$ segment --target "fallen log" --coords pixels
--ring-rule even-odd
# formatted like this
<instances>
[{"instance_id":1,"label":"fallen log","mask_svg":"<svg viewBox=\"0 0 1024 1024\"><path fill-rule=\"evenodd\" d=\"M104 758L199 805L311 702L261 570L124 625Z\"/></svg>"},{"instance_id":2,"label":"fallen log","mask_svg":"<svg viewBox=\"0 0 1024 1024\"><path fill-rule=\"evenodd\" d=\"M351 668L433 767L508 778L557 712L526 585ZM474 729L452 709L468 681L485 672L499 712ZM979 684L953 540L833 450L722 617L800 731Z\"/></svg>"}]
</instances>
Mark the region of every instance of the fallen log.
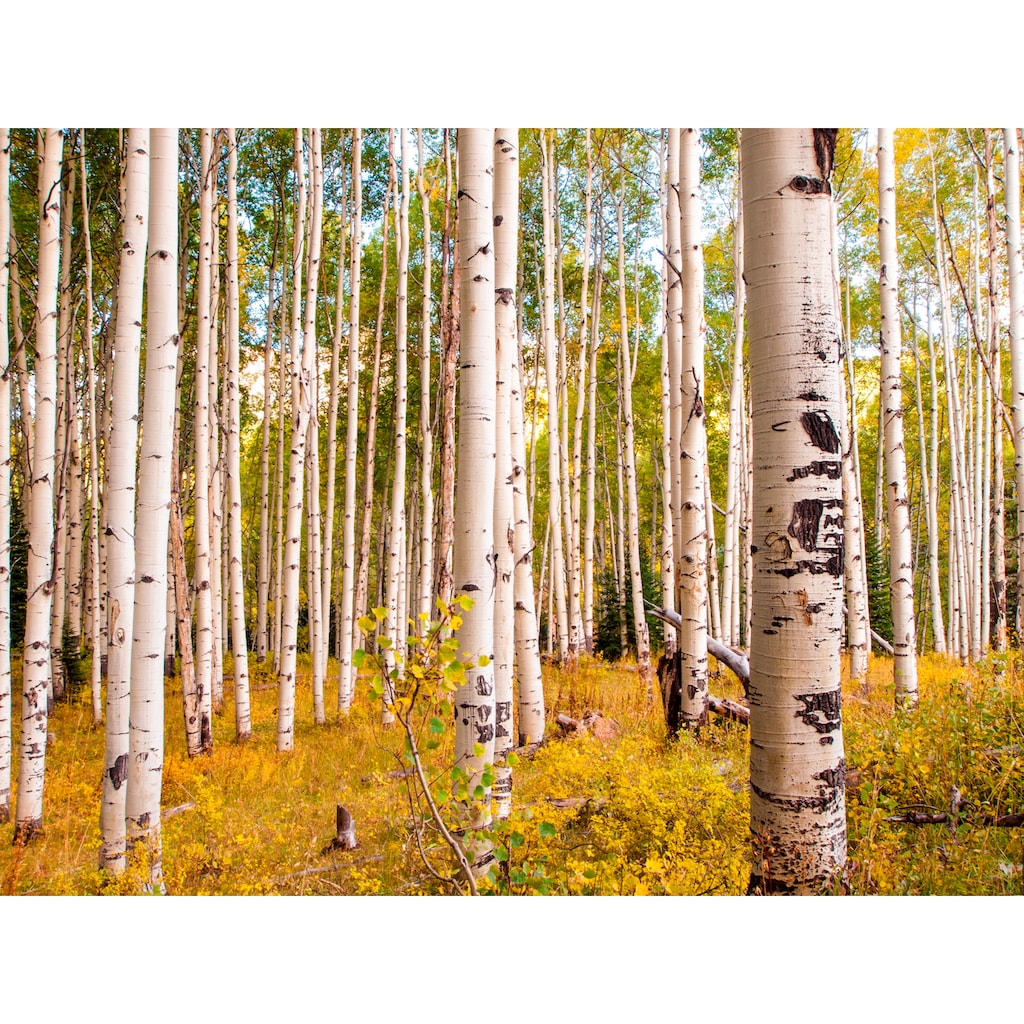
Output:
<instances>
[{"instance_id":1,"label":"fallen log","mask_svg":"<svg viewBox=\"0 0 1024 1024\"><path fill-rule=\"evenodd\" d=\"M745 694L748 690L750 673L749 660L745 654L721 643L708 634L707 641L707 649L710 654L732 671L743 684ZM682 617L674 611L664 609L650 602L645 602L651 614L662 621L677 628L682 625Z\"/></svg>"},{"instance_id":2,"label":"fallen log","mask_svg":"<svg viewBox=\"0 0 1024 1024\"><path fill-rule=\"evenodd\" d=\"M161 813L161 821L166 821L180 814L192 809L196 806L194 802L188 802L170 808L164 809Z\"/></svg>"},{"instance_id":3,"label":"fallen log","mask_svg":"<svg viewBox=\"0 0 1024 1024\"><path fill-rule=\"evenodd\" d=\"M708 705L711 711L729 720L738 722L749 726L750 714L749 708L737 702L708 694Z\"/></svg>"},{"instance_id":4,"label":"fallen log","mask_svg":"<svg viewBox=\"0 0 1024 1024\"><path fill-rule=\"evenodd\" d=\"M918 825L943 824L968 824L978 827L1016 827L1024 825L1024 814L1015 814L997 815L983 814L972 817L965 815L952 816L946 812L907 811L902 814L886 817L885 822Z\"/></svg>"},{"instance_id":5,"label":"fallen log","mask_svg":"<svg viewBox=\"0 0 1024 1024\"><path fill-rule=\"evenodd\" d=\"M564 713L557 714L555 721L564 736L575 734L590 734L599 740L612 740L619 734L619 724L613 720L605 717L599 712L595 710L589 710L579 719L575 719Z\"/></svg>"}]
</instances>

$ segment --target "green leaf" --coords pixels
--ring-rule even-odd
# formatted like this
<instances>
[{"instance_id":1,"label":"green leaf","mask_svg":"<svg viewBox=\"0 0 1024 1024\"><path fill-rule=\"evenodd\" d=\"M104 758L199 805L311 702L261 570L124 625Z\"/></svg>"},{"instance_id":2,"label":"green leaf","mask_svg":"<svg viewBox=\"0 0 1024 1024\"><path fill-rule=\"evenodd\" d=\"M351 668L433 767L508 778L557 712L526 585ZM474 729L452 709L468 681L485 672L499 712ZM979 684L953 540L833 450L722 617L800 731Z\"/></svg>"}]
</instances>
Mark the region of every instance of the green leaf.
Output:
<instances>
[{"instance_id":1,"label":"green leaf","mask_svg":"<svg viewBox=\"0 0 1024 1024\"><path fill-rule=\"evenodd\" d=\"M481 655L478 660L477 665L479 667L487 667L490 663L491 659L486 655Z\"/></svg>"},{"instance_id":2,"label":"green leaf","mask_svg":"<svg viewBox=\"0 0 1024 1024\"><path fill-rule=\"evenodd\" d=\"M514 767L518 765L520 760L518 756L512 751L509 751L506 756L506 764L510 767Z\"/></svg>"},{"instance_id":3,"label":"green leaf","mask_svg":"<svg viewBox=\"0 0 1024 1024\"><path fill-rule=\"evenodd\" d=\"M476 800L483 800L486 796L486 789L481 785L477 785L474 789L473 794L473 798Z\"/></svg>"},{"instance_id":4,"label":"green leaf","mask_svg":"<svg viewBox=\"0 0 1024 1024\"><path fill-rule=\"evenodd\" d=\"M378 622L383 622L387 616L387 609L383 607L379 606L373 609L373 613Z\"/></svg>"},{"instance_id":5,"label":"green leaf","mask_svg":"<svg viewBox=\"0 0 1024 1024\"><path fill-rule=\"evenodd\" d=\"M557 829L551 822L543 822L538 825L538 833L540 837L545 839L552 838L557 834Z\"/></svg>"},{"instance_id":6,"label":"green leaf","mask_svg":"<svg viewBox=\"0 0 1024 1024\"><path fill-rule=\"evenodd\" d=\"M439 717L433 717L429 724L429 732L435 735L442 735L446 729L443 722Z\"/></svg>"},{"instance_id":7,"label":"green leaf","mask_svg":"<svg viewBox=\"0 0 1024 1024\"><path fill-rule=\"evenodd\" d=\"M387 636L382 636L378 638L378 645L383 649L390 649L392 646L392 639Z\"/></svg>"},{"instance_id":8,"label":"green leaf","mask_svg":"<svg viewBox=\"0 0 1024 1024\"><path fill-rule=\"evenodd\" d=\"M463 611L470 611L474 606L474 600L466 594L461 594L457 599L457 603Z\"/></svg>"},{"instance_id":9,"label":"green leaf","mask_svg":"<svg viewBox=\"0 0 1024 1024\"><path fill-rule=\"evenodd\" d=\"M479 743L475 743L473 749L473 756L478 758L485 756L485 749L483 745Z\"/></svg>"},{"instance_id":10,"label":"green leaf","mask_svg":"<svg viewBox=\"0 0 1024 1024\"><path fill-rule=\"evenodd\" d=\"M523 846L525 842L525 838L519 831L513 831L509 839L509 845L511 849L516 849Z\"/></svg>"},{"instance_id":11,"label":"green leaf","mask_svg":"<svg viewBox=\"0 0 1024 1024\"><path fill-rule=\"evenodd\" d=\"M496 860L500 862L506 862L509 856L508 852L502 846L498 846L493 849L493 854Z\"/></svg>"},{"instance_id":12,"label":"green leaf","mask_svg":"<svg viewBox=\"0 0 1024 1024\"><path fill-rule=\"evenodd\" d=\"M425 747L426 750L432 750L437 749L440 745L440 741L436 739L431 739L426 742Z\"/></svg>"},{"instance_id":13,"label":"green leaf","mask_svg":"<svg viewBox=\"0 0 1024 1024\"><path fill-rule=\"evenodd\" d=\"M359 629L364 633L370 633L375 629L375 625L372 619L364 615L359 618L358 623Z\"/></svg>"},{"instance_id":14,"label":"green leaf","mask_svg":"<svg viewBox=\"0 0 1024 1024\"><path fill-rule=\"evenodd\" d=\"M367 655L365 650L361 648L354 650L352 657L352 664L357 670L361 669Z\"/></svg>"},{"instance_id":15,"label":"green leaf","mask_svg":"<svg viewBox=\"0 0 1024 1024\"><path fill-rule=\"evenodd\" d=\"M481 782L483 786L488 787L493 786L495 778L494 772L490 769L485 769L481 776Z\"/></svg>"}]
</instances>

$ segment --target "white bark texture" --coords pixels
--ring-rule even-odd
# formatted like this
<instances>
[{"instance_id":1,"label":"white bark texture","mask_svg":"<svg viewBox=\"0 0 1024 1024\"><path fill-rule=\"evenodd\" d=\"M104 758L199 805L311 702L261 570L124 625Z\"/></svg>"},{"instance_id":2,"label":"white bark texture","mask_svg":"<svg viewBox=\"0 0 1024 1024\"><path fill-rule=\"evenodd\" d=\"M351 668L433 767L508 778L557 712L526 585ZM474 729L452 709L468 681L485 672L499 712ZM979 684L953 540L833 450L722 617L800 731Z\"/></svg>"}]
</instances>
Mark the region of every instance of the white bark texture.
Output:
<instances>
[{"instance_id":1,"label":"white bark texture","mask_svg":"<svg viewBox=\"0 0 1024 1024\"><path fill-rule=\"evenodd\" d=\"M349 327L347 365L347 395L344 506L342 524L342 565L341 608L339 618L340 642L338 704L339 710L347 711L351 704L354 688L354 668L352 664L353 637L353 621L356 491L358 443L359 332L360 275L361 261L361 129L354 129L352 144L352 220L351 233Z\"/></svg>"},{"instance_id":2,"label":"white bark texture","mask_svg":"<svg viewBox=\"0 0 1024 1024\"><path fill-rule=\"evenodd\" d=\"M518 128L497 128L493 140L494 182L493 226L495 259L494 302L496 353L495 444L496 457L493 520L494 554L494 683L495 705L494 732L495 783L492 791L497 818L509 817L512 806L512 768L506 762L506 756L513 746L513 675L515 651L514 604L515 541L511 409L514 361L517 357L516 318L516 284L519 172Z\"/></svg>"},{"instance_id":3,"label":"white bark texture","mask_svg":"<svg viewBox=\"0 0 1024 1024\"><path fill-rule=\"evenodd\" d=\"M466 682L455 691L455 761L470 774L469 792L473 793L484 765L493 762L495 709L493 656L494 630L494 585L493 504L495 469L495 385L496 375L494 302L495 270L494 263L492 129L458 129L458 201L461 289L459 377L459 430L457 456L453 574L455 594L470 597L474 605L464 613L458 640L466 665ZM478 812L477 820L486 820L486 814Z\"/></svg>"},{"instance_id":4,"label":"white bark texture","mask_svg":"<svg viewBox=\"0 0 1024 1024\"><path fill-rule=\"evenodd\" d=\"M10 806L12 734L11 717L12 695L10 608L11 559L10 550L11 411L10 393L8 308L10 212L9 189L10 161L10 129L0 127L0 825L10 821Z\"/></svg>"},{"instance_id":5,"label":"white bark texture","mask_svg":"<svg viewBox=\"0 0 1024 1024\"><path fill-rule=\"evenodd\" d=\"M180 346L177 321L178 187L178 130L157 128L151 130L147 304L147 351L135 551L136 575L130 699L130 739L126 807L128 844L146 858L149 885L156 889L162 886L160 843L160 807L164 748L164 656L167 626L169 516L177 370Z\"/></svg>"},{"instance_id":6,"label":"white bark texture","mask_svg":"<svg viewBox=\"0 0 1024 1024\"><path fill-rule=\"evenodd\" d=\"M893 631L895 693L897 705L914 706L917 701L916 633L914 613L912 546L903 426L900 311L898 292L898 259L896 239L896 200L892 129L879 128L877 149L878 163L881 342L881 396L883 404L886 486L890 543L890 570Z\"/></svg>"},{"instance_id":7,"label":"white bark texture","mask_svg":"<svg viewBox=\"0 0 1024 1024\"><path fill-rule=\"evenodd\" d=\"M1020 209L1020 170L1017 128L1004 128L1005 220L1008 267L1009 317L1009 345L1011 362L1012 418L1014 453L1014 472L1017 501L1018 567L1016 624L1019 632L1021 621L1021 609L1024 604L1020 596L1024 591L1024 559L1020 558L1022 529L1024 521L1021 511L1024 493L1024 259L1022 255Z\"/></svg>"},{"instance_id":8,"label":"white bark texture","mask_svg":"<svg viewBox=\"0 0 1024 1024\"><path fill-rule=\"evenodd\" d=\"M201 133L200 189L200 244L196 284L197 324L195 375L194 445L195 454L194 505L194 573L196 638L195 645L195 680L198 697L199 729L203 752L212 751L213 675L213 622L210 537L210 448L209 371L211 328L210 307L211 275L213 263L212 198L212 131L205 127Z\"/></svg>"},{"instance_id":9,"label":"white bark texture","mask_svg":"<svg viewBox=\"0 0 1024 1024\"><path fill-rule=\"evenodd\" d=\"M129 720L135 592L135 513L141 329L149 215L149 148L148 129L132 129L128 133L125 200L120 261L113 371L111 382L111 431L108 445L106 507L107 566L108 596L106 742L102 789L100 866L119 874L125 867L126 830L125 820L129 754Z\"/></svg>"},{"instance_id":10,"label":"white bark texture","mask_svg":"<svg viewBox=\"0 0 1024 1024\"><path fill-rule=\"evenodd\" d=\"M832 886L846 861L843 741L841 727L840 654L842 627L843 538L840 475L840 336L830 253L831 170L834 134L824 129L742 129L742 159L753 435L753 600L750 665L751 813L753 856L750 892L812 894Z\"/></svg>"},{"instance_id":11,"label":"white bark texture","mask_svg":"<svg viewBox=\"0 0 1024 1024\"><path fill-rule=\"evenodd\" d=\"M57 286L58 282L60 202L59 198L63 139L59 128L45 129L45 144L39 172L40 220L36 308L35 407L28 516L27 601L23 654L24 670L15 842L29 842L42 827L44 777L48 714L47 688L50 675L51 552L54 528L53 515L56 415Z\"/></svg>"},{"instance_id":12,"label":"white bark texture","mask_svg":"<svg viewBox=\"0 0 1024 1024\"><path fill-rule=\"evenodd\" d=\"M707 651L708 574L707 543L711 516L705 500L706 443L704 405L704 341L706 330L703 312L703 254L700 242L701 230L699 131L690 127L679 132L679 190L681 299L679 448L680 500L676 510L677 556L675 563L676 607L683 621L679 636L682 723L688 727L700 727L707 719L708 668Z\"/></svg>"},{"instance_id":13,"label":"white bark texture","mask_svg":"<svg viewBox=\"0 0 1024 1024\"><path fill-rule=\"evenodd\" d=\"M295 205L292 259L292 307L290 348L291 362L291 444L289 457L286 529L282 568L283 581L281 647L278 662L278 700L277 751L292 751L294 744L294 728L297 652L298 606L301 553L301 529L303 512L305 453L311 404L311 379L304 359L313 346L303 343L301 308L306 186L303 164L301 130L296 128L294 137Z\"/></svg>"},{"instance_id":14,"label":"white bark texture","mask_svg":"<svg viewBox=\"0 0 1024 1024\"><path fill-rule=\"evenodd\" d=\"M228 411L227 468L229 551L229 586L236 728L236 738L243 742L251 736L248 653L245 619L245 598L242 559L242 529L239 370L239 279L237 185L237 145L235 128L228 128L227 254L227 381Z\"/></svg>"}]
</instances>

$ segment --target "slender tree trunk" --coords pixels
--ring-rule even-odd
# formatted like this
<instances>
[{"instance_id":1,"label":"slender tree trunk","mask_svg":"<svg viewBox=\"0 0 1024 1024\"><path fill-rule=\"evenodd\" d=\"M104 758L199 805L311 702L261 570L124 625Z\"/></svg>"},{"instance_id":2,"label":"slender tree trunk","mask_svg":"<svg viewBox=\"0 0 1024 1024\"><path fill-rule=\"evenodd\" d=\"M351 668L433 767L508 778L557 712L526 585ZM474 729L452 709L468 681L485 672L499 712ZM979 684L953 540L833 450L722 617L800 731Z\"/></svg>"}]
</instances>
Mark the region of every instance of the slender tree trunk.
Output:
<instances>
[{"instance_id":1,"label":"slender tree trunk","mask_svg":"<svg viewBox=\"0 0 1024 1024\"><path fill-rule=\"evenodd\" d=\"M420 332L420 438L421 449L420 488L422 505L419 554L419 583L417 597L417 611L420 616L430 616L432 611L433 581L433 540L434 518L433 465L433 432L431 411L431 309L432 251L430 203L425 174L425 159L422 129L417 129L417 185L423 225L422 253L423 265Z\"/></svg>"},{"instance_id":2,"label":"slender tree trunk","mask_svg":"<svg viewBox=\"0 0 1024 1024\"><path fill-rule=\"evenodd\" d=\"M1015 628L1020 634L1024 604L1024 516L1021 511L1024 506L1024 403L1024 261L1022 257L1020 211L1020 174L1018 137L1016 128L1004 128L1003 133L1004 155L1005 225L1008 271L1009 311L1009 347L1011 362L1012 412L1015 489L1017 500L1017 587L1018 601L1015 616Z\"/></svg>"},{"instance_id":3,"label":"slender tree trunk","mask_svg":"<svg viewBox=\"0 0 1024 1024\"><path fill-rule=\"evenodd\" d=\"M130 848L145 858L149 889L162 889L160 811L164 746L164 697L163 660L167 622L167 559L177 365L180 343L177 327L177 243L178 130L151 129L150 187L147 300L147 350L135 557L136 577L130 701L130 736L126 802L127 838Z\"/></svg>"},{"instance_id":4,"label":"slender tree trunk","mask_svg":"<svg viewBox=\"0 0 1024 1024\"><path fill-rule=\"evenodd\" d=\"M355 575L355 528L358 431L361 239L362 193L361 188L361 155L362 143L361 128L353 130L352 151L352 210L351 221L349 330L348 341L345 476L345 491L342 534L342 578L339 623L340 636L338 708L346 713L350 707L354 691L354 668L352 661L354 630L353 606Z\"/></svg>"},{"instance_id":5,"label":"slender tree trunk","mask_svg":"<svg viewBox=\"0 0 1024 1024\"><path fill-rule=\"evenodd\" d=\"M196 675L192 635L192 616L185 556L183 514L180 494L181 482L178 453L180 432L176 430L172 452L171 474L170 551L173 564L177 631L181 656L181 673L182 703L187 753L189 757L196 757L203 753L203 739L200 697Z\"/></svg>"},{"instance_id":6,"label":"slender tree trunk","mask_svg":"<svg viewBox=\"0 0 1024 1024\"><path fill-rule=\"evenodd\" d=\"M9 128L0 128L0 365L3 369L0 373L0 825L10 822L10 803L12 742L11 601L10 497L11 493L11 385L8 319L10 208L9 190L11 137Z\"/></svg>"},{"instance_id":7,"label":"slender tree trunk","mask_svg":"<svg viewBox=\"0 0 1024 1024\"><path fill-rule=\"evenodd\" d=\"M28 499L27 605L23 652L22 724L14 841L16 845L28 843L41 832L48 714L47 690L51 672L49 655L53 525L56 411L57 289L58 285L61 165L63 140L59 129L45 129L44 150L39 169L39 203L40 219L36 314L35 404L31 474Z\"/></svg>"},{"instance_id":8,"label":"slender tree trunk","mask_svg":"<svg viewBox=\"0 0 1024 1024\"><path fill-rule=\"evenodd\" d=\"M101 831L100 866L118 874L124 871L126 842L126 784L129 774L129 720L136 575L135 540L136 459L139 405L139 371L144 274L146 263L149 214L149 141L147 129L130 129L125 174L126 188L119 276L117 328L113 361L111 430L108 448L107 543L108 598L106 738L100 823Z\"/></svg>"},{"instance_id":9,"label":"slender tree trunk","mask_svg":"<svg viewBox=\"0 0 1024 1024\"><path fill-rule=\"evenodd\" d=\"M493 230L495 256L494 284L496 388L495 403L495 485L493 495L493 537L494 549L493 668L495 711L494 723L495 813L499 819L509 817L512 807L512 768L505 759L514 745L513 704L513 672L515 652L515 631L514 626L515 518L514 514L511 393L517 345L515 288L517 257L519 170L518 128L496 128L493 140L494 181Z\"/></svg>"},{"instance_id":10,"label":"slender tree trunk","mask_svg":"<svg viewBox=\"0 0 1024 1024\"><path fill-rule=\"evenodd\" d=\"M461 244L460 272L463 301L460 318L460 427L457 460L453 577L456 593L469 599L458 638L460 651L468 652L465 681L454 694L456 715L455 760L469 775L470 793L480 784L484 766L493 762L495 743L493 509L495 470L495 383L496 379L494 297L495 284L493 206L492 130L483 129L459 129L458 213ZM470 820L477 825L487 822L487 798L486 792Z\"/></svg>"},{"instance_id":11,"label":"slender tree trunk","mask_svg":"<svg viewBox=\"0 0 1024 1024\"><path fill-rule=\"evenodd\" d=\"M245 620L245 595L242 560L242 529L239 379L239 293L237 183L237 142L234 128L227 128L229 149L227 211L227 336L228 356L227 379L228 409L227 482L229 506L229 556L231 633L236 727L236 737L241 743L251 737L248 667L248 648Z\"/></svg>"},{"instance_id":12,"label":"slender tree trunk","mask_svg":"<svg viewBox=\"0 0 1024 1024\"><path fill-rule=\"evenodd\" d=\"M706 331L703 313L703 255L700 243L701 222L698 130L690 128L680 130L679 200L682 300L681 304L680 369L680 421L679 449L681 492L675 520L678 534L676 569L676 607L683 621L679 634L682 724L698 728L706 722L708 679L707 645L708 595L707 545L711 511L705 500L704 338Z\"/></svg>"},{"instance_id":13,"label":"slender tree trunk","mask_svg":"<svg viewBox=\"0 0 1024 1024\"><path fill-rule=\"evenodd\" d=\"M751 810L753 861L749 892L806 893L828 890L836 881L847 857L840 685L843 551L840 469L840 335L829 247L832 197L829 183L835 134L829 129L744 129L741 138L754 444L753 532L754 584L750 666Z\"/></svg>"}]
</instances>

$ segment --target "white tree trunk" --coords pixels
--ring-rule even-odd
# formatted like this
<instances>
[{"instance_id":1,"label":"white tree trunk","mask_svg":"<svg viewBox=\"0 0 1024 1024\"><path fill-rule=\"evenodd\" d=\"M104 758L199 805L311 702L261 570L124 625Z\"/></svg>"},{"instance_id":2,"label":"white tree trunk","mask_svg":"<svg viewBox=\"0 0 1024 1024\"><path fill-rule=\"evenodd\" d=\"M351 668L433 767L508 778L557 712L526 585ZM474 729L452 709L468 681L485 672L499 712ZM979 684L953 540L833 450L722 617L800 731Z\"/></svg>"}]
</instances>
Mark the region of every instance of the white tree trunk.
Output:
<instances>
[{"instance_id":1,"label":"white tree trunk","mask_svg":"<svg viewBox=\"0 0 1024 1024\"><path fill-rule=\"evenodd\" d=\"M339 617L340 643L338 708L345 713L350 708L354 689L354 669L352 662L354 631L353 605L355 576L354 558L355 552L356 481L358 446L359 334L362 193L361 188L361 128L353 131L352 150L352 210L351 225L349 328L347 366L347 393L344 506L342 525L342 564L341 609Z\"/></svg>"},{"instance_id":2,"label":"white tree trunk","mask_svg":"<svg viewBox=\"0 0 1024 1024\"><path fill-rule=\"evenodd\" d=\"M1015 488L1017 497L1017 558L1018 568L1017 581L1018 601L1015 620L1018 633L1021 627L1024 587L1024 560L1021 556L1024 521L1021 510L1024 505L1024 403L1024 260L1022 256L1020 210L1020 170L1017 128L1004 128L1005 214L1009 302L1009 346L1011 362L1012 414Z\"/></svg>"},{"instance_id":3,"label":"white tree trunk","mask_svg":"<svg viewBox=\"0 0 1024 1024\"><path fill-rule=\"evenodd\" d=\"M469 793L478 785L484 765L493 763L495 706L493 653L494 635L494 577L493 512L495 465L495 354L492 129L458 129L458 211L461 248L460 264L461 284L459 392L460 418L457 457L453 575L455 593L470 598L474 605L464 613L457 644L466 664L466 681L454 694L456 718L455 762L470 774ZM486 820L486 795L472 817L480 823Z\"/></svg>"},{"instance_id":4,"label":"white tree trunk","mask_svg":"<svg viewBox=\"0 0 1024 1024\"><path fill-rule=\"evenodd\" d=\"M831 193L829 182L835 136L828 129L744 129L741 142L754 447L753 530L754 586L750 661L751 813L753 860L749 892L808 893L826 890L835 882L846 860L845 797L840 685L843 556L840 430L841 344L830 251Z\"/></svg>"},{"instance_id":5,"label":"white tree trunk","mask_svg":"<svg viewBox=\"0 0 1024 1024\"><path fill-rule=\"evenodd\" d=\"M28 514L27 600L23 655L22 729L20 743L14 843L27 843L40 833L42 825L44 777L48 714L47 688L50 677L49 653L53 525L54 470L55 466L57 306L60 206L59 198L63 139L59 128L45 129L45 144L39 172L40 220L36 312L35 403Z\"/></svg>"},{"instance_id":6,"label":"white tree trunk","mask_svg":"<svg viewBox=\"0 0 1024 1024\"><path fill-rule=\"evenodd\" d=\"M10 209L9 190L10 164L10 129L0 127L0 368L0 508L0 825L10 821L10 803L12 736L11 718L12 696L10 605L11 563L10 526L11 437L10 357L8 319Z\"/></svg>"},{"instance_id":7,"label":"white tree trunk","mask_svg":"<svg viewBox=\"0 0 1024 1024\"><path fill-rule=\"evenodd\" d=\"M496 345L495 450L495 481L493 499L494 577L493 643L494 663L494 750L495 780L492 792L497 818L508 818L512 808L512 769L505 760L513 745L513 672L515 652L514 604L515 540L511 406L514 363L516 359L516 284L519 174L518 128L497 128L493 136L494 196L493 204L495 341Z\"/></svg>"},{"instance_id":8,"label":"white tree trunk","mask_svg":"<svg viewBox=\"0 0 1024 1024\"><path fill-rule=\"evenodd\" d=\"M195 377L194 447L195 454L194 507L194 572L196 637L195 648L195 670L201 747L204 752L212 751L213 679L214 666L213 600L210 540L210 408L209 368L211 333L210 298L213 261L212 189L213 185L212 130L202 129L200 167L200 245L196 284L197 326Z\"/></svg>"},{"instance_id":9,"label":"white tree trunk","mask_svg":"<svg viewBox=\"0 0 1024 1024\"><path fill-rule=\"evenodd\" d=\"M227 128L229 150L227 208L227 345L228 349L227 384L228 405L227 482L229 509L229 584L236 734L238 741L246 741L251 735L247 637L245 621L245 597L242 558L242 529L239 370L239 286L237 188L237 142L234 128Z\"/></svg>"},{"instance_id":10,"label":"white tree trunk","mask_svg":"<svg viewBox=\"0 0 1024 1024\"><path fill-rule=\"evenodd\" d=\"M699 728L706 720L708 681L707 641L708 603L707 543L711 512L705 501L704 339L706 331L703 313L703 252L700 244L701 230L699 132L692 128L680 130L679 175L681 306L680 362L680 427L678 455L680 462L680 500L676 512L676 608L683 620L679 635L682 725Z\"/></svg>"},{"instance_id":11,"label":"white tree trunk","mask_svg":"<svg viewBox=\"0 0 1024 1024\"><path fill-rule=\"evenodd\" d=\"M107 453L108 488L105 495L108 597L106 738L100 822L101 830L100 866L118 874L125 869L126 784L129 774L129 721L136 570L135 565L135 513L141 329L149 215L149 141L147 129L129 129L125 177L126 182L111 393L111 430Z\"/></svg>"},{"instance_id":12,"label":"white tree trunk","mask_svg":"<svg viewBox=\"0 0 1024 1024\"><path fill-rule=\"evenodd\" d=\"M177 370L180 346L177 321L178 187L178 130L151 128L150 187L147 298L147 351L135 553L136 579L130 701L130 736L126 807L128 844L145 857L149 887L162 889L160 814L164 743L164 656L167 619L169 513Z\"/></svg>"}]
</instances>

